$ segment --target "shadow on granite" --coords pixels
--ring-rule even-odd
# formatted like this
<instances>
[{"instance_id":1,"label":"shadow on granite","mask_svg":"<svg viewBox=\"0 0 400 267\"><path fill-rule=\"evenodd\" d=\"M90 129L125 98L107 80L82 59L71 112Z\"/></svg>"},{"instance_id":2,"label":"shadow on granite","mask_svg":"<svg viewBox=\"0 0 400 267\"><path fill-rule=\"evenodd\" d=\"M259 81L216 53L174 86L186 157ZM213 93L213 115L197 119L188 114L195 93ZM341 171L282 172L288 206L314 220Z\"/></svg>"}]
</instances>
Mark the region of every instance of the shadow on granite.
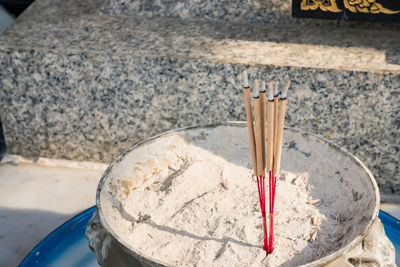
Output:
<instances>
[{"instance_id":1,"label":"shadow on granite","mask_svg":"<svg viewBox=\"0 0 400 267\"><path fill-rule=\"evenodd\" d=\"M395 64L400 65L400 46L398 45L392 47L394 48L389 51L387 51L385 55L387 63L391 64Z\"/></svg>"}]
</instances>

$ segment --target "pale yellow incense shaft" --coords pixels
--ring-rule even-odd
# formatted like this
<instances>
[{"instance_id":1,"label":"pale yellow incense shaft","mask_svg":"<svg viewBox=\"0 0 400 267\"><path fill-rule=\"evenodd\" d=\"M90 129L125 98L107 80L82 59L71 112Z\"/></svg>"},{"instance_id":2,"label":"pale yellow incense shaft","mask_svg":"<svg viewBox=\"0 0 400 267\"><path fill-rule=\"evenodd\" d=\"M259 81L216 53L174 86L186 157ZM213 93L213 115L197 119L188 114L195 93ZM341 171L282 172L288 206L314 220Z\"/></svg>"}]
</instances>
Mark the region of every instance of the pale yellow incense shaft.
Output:
<instances>
[{"instance_id":1,"label":"pale yellow incense shaft","mask_svg":"<svg viewBox=\"0 0 400 267\"><path fill-rule=\"evenodd\" d=\"M286 99L281 99L280 102L279 108L278 125L276 149L275 159L274 166L274 175L277 176L279 175L281 159L282 149L283 138L284 124L286 108Z\"/></svg>"},{"instance_id":2,"label":"pale yellow incense shaft","mask_svg":"<svg viewBox=\"0 0 400 267\"><path fill-rule=\"evenodd\" d=\"M257 166L257 171L256 176L264 175L262 160L263 162L262 147L262 133L261 128L262 124L260 103L260 99L261 98L257 97L253 99L254 106L255 126L255 140L256 146Z\"/></svg>"},{"instance_id":3,"label":"pale yellow incense shaft","mask_svg":"<svg viewBox=\"0 0 400 267\"><path fill-rule=\"evenodd\" d=\"M253 123L253 118L252 113L251 102L250 89L245 87L243 90L244 94L245 104L246 115L248 128L248 132L250 144L250 149L252 161L253 171L254 169L254 174L257 175L257 165L256 152L255 135Z\"/></svg>"},{"instance_id":4,"label":"pale yellow incense shaft","mask_svg":"<svg viewBox=\"0 0 400 267\"><path fill-rule=\"evenodd\" d=\"M277 136L278 126L277 128L278 120L278 115L279 97L277 87L279 86L275 85L274 96L274 133L273 152L274 158L276 154L277 140Z\"/></svg>"},{"instance_id":5,"label":"pale yellow incense shaft","mask_svg":"<svg viewBox=\"0 0 400 267\"><path fill-rule=\"evenodd\" d=\"M290 81L288 80L283 88L280 101L279 107L279 111L277 129L278 127L277 135L277 139L276 150L274 166L274 175L277 176L279 175L281 159L282 150L283 138L284 126L286 107L286 94L288 89L290 85Z\"/></svg>"},{"instance_id":6,"label":"pale yellow incense shaft","mask_svg":"<svg viewBox=\"0 0 400 267\"><path fill-rule=\"evenodd\" d=\"M273 87L272 83L269 83L268 88L268 103L267 124L267 170L271 172L273 165L273 161L274 133L274 110L273 91Z\"/></svg>"},{"instance_id":7,"label":"pale yellow incense shaft","mask_svg":"<svg viewBox=\"0 0 400 267\"><path fill-rule=\"evenodd\" d=\"M259 95L260 97L260 114L261 118L262 144L262 149L263 161L262 159L263 164L263 168L265 171L266 165L266 134L265 130L266 114L266 91L262 88ZM264 83L263 86L264 87L265 87Z\"/></svg>"}]
</instances>

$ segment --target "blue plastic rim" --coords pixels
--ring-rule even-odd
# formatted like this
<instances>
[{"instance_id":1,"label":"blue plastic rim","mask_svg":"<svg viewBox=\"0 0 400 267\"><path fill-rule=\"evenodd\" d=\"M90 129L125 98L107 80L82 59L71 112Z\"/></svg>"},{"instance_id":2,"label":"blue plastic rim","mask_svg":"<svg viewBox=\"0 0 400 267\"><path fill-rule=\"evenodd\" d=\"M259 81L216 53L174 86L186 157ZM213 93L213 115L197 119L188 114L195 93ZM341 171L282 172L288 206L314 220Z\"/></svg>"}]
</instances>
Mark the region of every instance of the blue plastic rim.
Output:
<instances>
[{"instance_id":1,"label":"blue plastic rim","mask_svg":"<svg viewBox=\"0 0 400 267\"><path fill-rule=\"evenodd\" d=\"M384 226L385 232L388 237L394 246L396 251L396 265L400 267L400 220L399 220L387 213L382 211L380 211L378 216L381 220Z\"/></svg>"},{"instance_id":2,"label":"blue plastic rim","mask_svg":"<svg viewBox=\"0 0 400 267\"><path fill-rule=\"evenodd\" d=\"M87 224L96 208L95 205L77 215L69 220L52 232L39 243L25 258L21 263L20 266L71 266L99 266L96 259L96 255L89 249L87 240L85 234Z\"/></svg>"},{"instance_id":3,"label":"blue plastic rim","mask_svg":"<svg viewBox=\"0 0 400 267\"><path fill-rule=\"evenodd\" d=\"M75 266L79 267L92 266L99 266L96 259L96 255L89 249L87 240L85 234L87 224L96 208L95 205L74 217L56 229L45 238L27 255L20 265L21 267L30 266ZM400 221L388 214L382 211L379 212L379 217L383 223L386 234L396 248L396 264L400 267Z\"/></svg>"}]
</instances>

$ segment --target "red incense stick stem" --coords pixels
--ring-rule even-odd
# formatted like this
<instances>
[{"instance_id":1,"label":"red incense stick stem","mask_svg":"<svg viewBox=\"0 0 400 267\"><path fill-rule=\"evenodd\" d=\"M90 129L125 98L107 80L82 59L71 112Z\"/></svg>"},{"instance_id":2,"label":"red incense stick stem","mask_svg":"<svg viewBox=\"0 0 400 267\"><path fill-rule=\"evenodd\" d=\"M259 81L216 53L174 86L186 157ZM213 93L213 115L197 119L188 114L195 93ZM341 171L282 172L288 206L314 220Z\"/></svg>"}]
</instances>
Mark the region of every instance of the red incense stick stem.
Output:
<instances>
[{"instance_id":1,"label":"red incense stick stem","mask_svg":"<svg viewBox=\"0 0 400 267\"><path fill-rule=\"evenodd\" d=\"M273 171L269 171L269 194L270 192L269 201L270 199L269 212L270 227L269 236L269 249L268 253L271 253L272 251L273 230L273 214L274 196L274 188Z\"/></svg>"},{"instance_id":2,"label":"red incense stick stem","mask_svg":"<svg viewBox=\"0 0 400 267\"><path fill-rule=\"evenodd\" d=\"M262 216L263 239L264 245L264 250L268 251L268 233L266 221L266 216L265 197L265 177L263 176L257 176L257 182L259 197L261 210Z\"/></svg>"},{"instance_id":3,"label":"red incense stick stem","mask_svg":"<svg viewBox=\"0 0 400 267\"><path fill-rule=\"evenodd\" d=\"M273 213L270 213L269 215L270 221L270 225L269 242L269 253L272 253L273 251Z\"/></svg>"},{"instance_id":4,"label":"red incense stick stem","mask_svg":"<svg viewBox=\"0 0 400 267\"><path fill-rule=\"evenodd\" d=\"M275 199L276 191L276 187L277 177L275 177L277 176L273 177L274 181L273 192L273 211L274 209Z\"/></svg>"},{"instance_id":5,"label":"red incense stick stem","mask_svg":"<svg viewBox=\"0 0 400 267\"><path fill-rule=\"evenodd\" d=\"M271 209L273 213L275 201L276 181L276 176L274 176L274 170L273 168L271 173L272 187L272 209Z\"/></svg>"},{"instance_id":6,"label":"red incense stick stem","mask_svg":"<svg viewBox=\"0 0 400 267\"><path fill-rule=\"evenodd\" d=\"M271 175L271 171L269 171L269 211L271 211L272 205L272 190Z\"/></svg>"},{"instance_id":7,"label":"red incense stick stem","mask_svg":"<svg viewBox=\"0 0 400 267\"><path fill-rule=\"evenodd\" d=\"M259 184L260 192L259 190L260 196L260 204L262 216L266 215L265 214L265 193L263 187L264 189L264 184L263 177L261 176L259 176Z\"/></svg>"},{"instance_id":8,"label":"red incense stick stem","mask_svg":"<svg viewBox=\"0 0 400 267\"><path fill-rule=\"evenodd\" d=\"M263 216L263 237L264 245L264 249L268 254L269 249L268 240L268 234L267 229L266 216Z\"/></svg>"},{"instance_id":9,"label":"red incense stick stem","mask_svg":"<svg viewBox=\"0 0 400 267\"><path fill-rule=\"evenodd\" d=\"M262 176L262 195L263 211L263 215L262 213L263 219L263 229L264 235L263 233L264 245L264 250L268 252L268 233L266 219L266 215L265 190L265 178L266 177Z\"/></svg>"},{"instance_id":10,"label":"red incense stick stem","mask_svg":"<svg viewBox=\"0 0 400 267\"><path fill-rule=\"evenodd\" d=\"M262 202L261 193L260 178L261 177L257 176L257 183L259 198L261 209L262 212Z\"/></svg>"},{"instance_id":11,"label":"red incense stick stem","mask_svg":"<svg viewBox=\"0 0 400 267\"><path fill-rule=\"evenodd\" d=\"M270 231L269 240L269 244L270 254L273 250L273 230L274 226L273 224L274 206L275 202L276 186L277 177L275 176L274 175L274 169L272 169L272 208L270 211Z\"/></svg>"}]
</instances>

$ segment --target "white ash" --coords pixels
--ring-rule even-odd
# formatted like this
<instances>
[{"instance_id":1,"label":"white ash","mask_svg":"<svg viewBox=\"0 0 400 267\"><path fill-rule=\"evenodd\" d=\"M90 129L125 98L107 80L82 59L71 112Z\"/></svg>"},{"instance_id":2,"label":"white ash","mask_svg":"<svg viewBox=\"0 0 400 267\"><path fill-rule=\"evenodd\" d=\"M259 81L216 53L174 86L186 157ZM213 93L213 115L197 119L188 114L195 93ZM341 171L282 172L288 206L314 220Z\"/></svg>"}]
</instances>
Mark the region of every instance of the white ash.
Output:
<instances>
[{"instance_id":1,"label":"white ash","mask_svg":"<svg viewBox=\"0 0 400 267\"><path fill-rule=\"evenodd\" d=\"M215 128L198 129L170 134L147 143L132 151L113 167L106 180L100 196L102 211L108 225L124 244L141 255L168 265L185 266L296 266L319 259L345 246L364 230L373 213L375 196L363 170L350 159L314 137L290 131L285 131L284 146L282 158L282 171L277 183L275 209L275 233L274 252L265 259L265 252L262 248L262 228L256 180L252 175L247 133L246 127L222 126Z\"/></svg>"}]
</instances>

